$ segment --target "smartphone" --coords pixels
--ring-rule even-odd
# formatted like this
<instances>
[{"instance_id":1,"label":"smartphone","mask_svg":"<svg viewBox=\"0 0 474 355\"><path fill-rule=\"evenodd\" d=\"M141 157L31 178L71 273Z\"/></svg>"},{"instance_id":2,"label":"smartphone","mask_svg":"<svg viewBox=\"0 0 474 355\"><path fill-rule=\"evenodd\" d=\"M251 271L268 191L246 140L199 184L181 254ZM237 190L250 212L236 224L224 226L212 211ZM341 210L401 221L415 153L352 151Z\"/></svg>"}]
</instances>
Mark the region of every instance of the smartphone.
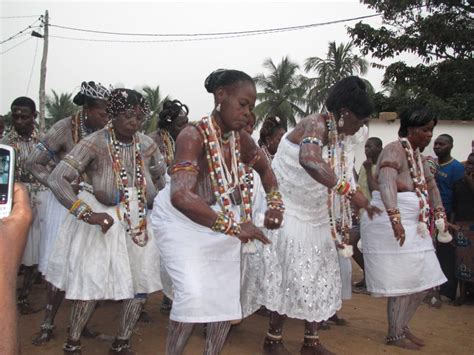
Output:
<instances>
[{"instance_id":1,"label":"smartphone","mask_svg":"<svg viewBox=\"0 0 474 355\"><path fill-rule=\"evenodd\" d=\"M4 144L0 144L0 218L3 218L9 216L12 208L13 200L14 180L15 158L15 151L13 147Z\"/></svg>"}]
</instances>

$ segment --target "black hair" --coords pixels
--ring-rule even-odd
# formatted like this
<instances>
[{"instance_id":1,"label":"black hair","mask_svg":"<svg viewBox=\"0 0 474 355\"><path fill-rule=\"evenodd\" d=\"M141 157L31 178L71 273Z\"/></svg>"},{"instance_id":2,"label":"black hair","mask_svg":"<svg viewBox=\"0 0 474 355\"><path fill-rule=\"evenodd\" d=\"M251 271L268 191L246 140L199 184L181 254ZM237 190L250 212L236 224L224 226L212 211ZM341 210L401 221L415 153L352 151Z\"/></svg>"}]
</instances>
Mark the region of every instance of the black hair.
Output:
<instances>
[{"instance_id":1,"label":"black hair","mask_svg":"<svg viewBox=\"0 0 474 355\"><path fill-rule=\"evenodd\" d=\"M19 97L14 100L11 105L11 109L14 106L29 107L34 115L35 112L36 114L36 105L34 101L31 98L23 96L21 97Z\"/></svg>"},{"instance_id":2,"label":"black hair","mask_svg":"<svg viewBox=\"0 0 474 355\"><path fill-rule=\"evenodd\" d=\"M167 129L171 126L173 122L179 115L183 110L186 114L190 113L188 107L184 104L183 104L178 100L166 100L163 104L163 108L159 114L158 127L161 129Z\"/></svg>"},{"instance_id":3,"label":"black hair","mask_svg":"<svg viewBox=\"0 0 474 355\"><path fill-rule=\"evenodd\" d=\"M383 147L383 143L381 139L378 137L371 137L366 141L370 141L374 142L374 144L381 148Z\"/></svg>"},{"instance_id":4,"label":"black hair","mask_svg":"<svg viewBox=\"0 0 474 355\"><path fill-rule=\"evenodd\" d=\"M443 137L447 139L452 146L454 141L452 136L448 134L440 134L439 137Z\"/></svg>"},{"instance_id":5,"label":"black hair","mask_svg":"<svg viewBox=\"0 0 474 355\"><path fill-rule=\"evenodd\" d=\"M237 70L218 69L211 73L205 80L204 85L208 93L213 93L219 88L225 86L229 86L237 82L242 81L246 81L251 83L255 86L254 80L247 74L241 71Z\"/></svg>"},{"instance_id":6,"label":"black hair","mask_svg":"<svg viewBox=\"0 0 474 355\"><path fill-rule=\"evenodd\" d=\"M134 108L136 106L140 106L145 114L149 114L149 106L142 94L134 90L122 88L112 90L108 97L107 102L107 113L113 118L118 116L122 112L130 108Z\"/></svg>"},{"instance_id":7,"label":"black hair","mask_svg":"<svg viewBox=\"0 0 474 355\"><path fill-rule=\"evenodd\" d=\"M350 76L341 80L332 86L327 97L325 104L328 110L338 116L342 108L345 108L352 112L357 118L361 120L366 118L373 112L374 108L373 103L367 92L367 87L363 80L356 76Z\"/></svg>"},{"instance_id":8,"label":"black hair","mask_svg":"<svg viewBox=\"0 0 474 355\"><path fill-rule=\"evenodd\" d=\"M274 134L276 130L281 129L285 129L283 130L287 131L287 120L279 117L277 116L267 116L264 120L264 121L260 130L260 137L258 142L260 146L261 146L265 145L265 141L267 137L269 137Z\"/></svg>"},{"instance_id":9,"label":"black hair","mask_svg":"<svg viewBox=\"0 0 474 355\"><path fill-rule=\"evenodd\" d=\"M434 114L431 110L425 107L418 104L412 104L404 109L398 113L400 118L400 127L398 133L399 137L408 137L408 127L420 127L424 126L433 120L435 127L437 123L437 119Z\"/></svg>"},{"instance_id":10,"label":"black hair","mask_svg":"<svg viewBox=\"0 0 474 355\"><path fill-rule=\"evenodd\" d=\"M104 104L106 100L108 95L104 95L104 98L92 97L87 95L82 92L84 87L88 87L92 90L97 92L101 97L105 92L109 92L100 84L96 84L93 80L88 82L81 82L81 90L75 95L73 99L73 103L79 106L86 106L90 108L100 106Z\"/></svg>"}]
</instances>

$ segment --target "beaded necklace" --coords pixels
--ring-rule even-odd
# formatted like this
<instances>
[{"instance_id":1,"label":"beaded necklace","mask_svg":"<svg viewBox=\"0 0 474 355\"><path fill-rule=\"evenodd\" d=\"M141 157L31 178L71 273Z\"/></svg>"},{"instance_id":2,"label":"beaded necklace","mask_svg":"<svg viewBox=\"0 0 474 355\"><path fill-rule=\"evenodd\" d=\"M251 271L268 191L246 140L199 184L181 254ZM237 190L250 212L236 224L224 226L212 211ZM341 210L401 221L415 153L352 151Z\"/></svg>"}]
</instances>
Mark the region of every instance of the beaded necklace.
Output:
<instances>
[{"instance_id":1,"label":"beaded necklace","mask_svg":"<svg viewBox=\"0 0 474 355\"><path fill-rule=\"evenodd\" d=\"M203 137L206 156L213 193L223 212L232 216L231 208L233 192L239 187L242 201L241 221L251 221L252 211L249 189L245 177L245 166L240 159L240 137L238 133L232 132L230 136L229 141L231 152L231 171L229 171L223 155L222 142L222 136L219 128L213 118L205 117L196 124Z\"/></svg>"},{"instance_id":2,"label":"beaded necklace","mask_svg":"<svg viewBox=\"0 0 474 355\"><path fill-rule=\"evenodd\" d=\"M268 147L264 144L262 144L261 148L265 155L269 163L271 164L272 161L274 157L274 155L273 155L269 152Z\"/></svg>"},{"instance_id":3,"label":"beaded necklace","mask_svg":"<svg viewBox=\"0 0 474 355\"><path fill-rule=\"evenodd\" d=\"M164 157L166 165L169 166L171 165L174 159L175 145L175 143L173 139L168 131L164 129L160 129L159 128L158 133L161 139L161 142L159 147L160 151Z\"/></svg>"},{"instance_id":4,"label":"beaded necklace","mask_svg":"<svg viewBox=\"0 0 474 355\"><path fill-rule=\"evenodd\" d=\"M407 138L398 138L405 151L407 159L410 175L413 181L416 194L419 200L419 205L420 209L419 218L418 231L424 235L427 235L429 224L429 217L430 209L428 201L428 191L423 169L423 165L419 149L414 150Z\"/></svg>"},{"instance_id":5,"label":"beaded necklace","mask_svg":"<svg viewBox=\"0 0 474 355\"><path fill-rule=\"evenodd\" d=\"M83 111L82 111L74 115L71 119L71 123L72 135L74 144L76 144L83 138L87 136L94 131L92 131L92 130L87 127L85 123L85 119Z\"/></svg>"},{"instance_id":6,"label":"beaded necklace","mask_svg":"<svg viewBox=\"0 0 474 355\"><path fill-rule=\"evenodd\" d=\"M135 134L131 145L123 144L117 140L112 125L107 125L106 134L110 156L112 160L112 165L114 173L116 186L119 192L119 203L116 207L116 211L118 218L126 222L126 231L128 235L132 237L133 242L139 246L145 246L149 238L147 231L147 221L146 216L147 212L146 193L145 167L141 152L141 146L139 137ZM120 158L120 149L127 146L133 146L134 152L134 172L132 184L136 187L138 200L138 221L137 226L132 227L129 192L127 188L128 184L128 179L126 171ZM123 217L120 210L120 206L124 208Z\"/></svg>"},{"instance_id":7,"label":"beaded necklace","mask_svg":"<svg viewBox=\"0 0 474 355\"><path fill-rule=\"evenodd\" d=\"M26 169L25 164L22 158L21 151L21 142L27 143L32 142L32 146L35 146L39 142L37 129L35 127L29 137L25 138L19 135L15 128L11 130L9 139L8 144L14 148L16 153L16 162L15 177L15 181L23 181L32 182L36 181L33 175Z\"/></svg>"},{"instance_id":8,"label":"beaded necklace","mask_svg":"<svg viewBox=\"0 0 474 355\"><path fill-rule=\"evenodd\" d=\"M329 221L332 238L338 247L341 243L338 238L339 236L343 244L348 244L349 240L349 232L352 225L351 210L350 201L346 195L339 195L332 189L328 189L328 203ZM348 175L344 142L344 136L338 134L336 126L336 121L333 115L331 113L325 117L328 133L328 163L331 169L337 174L341 174L343 180L346 180ZM336 207L338 197L339 199L339 218L336 218ZM338 159L338 150L339 152L340 159Z\"/></svg>"}]
</instances>

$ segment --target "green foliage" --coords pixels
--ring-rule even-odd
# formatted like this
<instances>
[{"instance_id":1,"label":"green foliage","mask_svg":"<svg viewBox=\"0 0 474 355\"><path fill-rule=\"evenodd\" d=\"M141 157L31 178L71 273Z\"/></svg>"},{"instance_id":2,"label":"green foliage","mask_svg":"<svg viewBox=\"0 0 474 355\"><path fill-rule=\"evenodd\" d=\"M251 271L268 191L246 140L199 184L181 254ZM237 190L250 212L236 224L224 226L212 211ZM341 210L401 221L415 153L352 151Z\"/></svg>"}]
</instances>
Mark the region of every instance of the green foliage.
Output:
<instances>
[{"instance_id":1,"label":"green foliage","mask_svg":"<svg viewBox=\"0 0 474 355\"><path fill-rule=\"evenodd\" d=\"M164 101L171 99L168 95L163 97L158 84L156 88L151 88L153 87L147 86L143 87L143 91L142 93L148 102L150 106L150 117L145 123L143 129L146 133L151 133L157 129L158 117L159 114L162 109Z\"/></svg>"},{"instance_id":2,"label":"green foliage","mask_svg":"<svg viewBox=\"0 0 474 355\"><path fill-rule=\"evenodd\" d=\"M286 119L290 126L296 126L297 118L304 116L304 111L299 107L305 103L305 89L302 84L304 79L298 72L299 66L287 57L283 57L280 63L276 65L271 58L266 59L263 64L264 68L269 71L268 75L263 74L258 74L254 79L257 85L263 89L263 92L257 92L257 99L261 102L255 107L254 111L257 117L257 125L268 115L275 115Z\"/></svg>"},{"instance_id":3,"label":"green foliage","mask_svg":"<svg viewBox=\"0 0 474 355\"><path fill-rule=\"evenodd\" d=\"M383 60L396 57L404 52L415 54L421 58L422 64L410 66L400 60L386 67L383 84L398 87L395 93L389 96L379 93L376 100L380 109L397 105L403 106L414 100L430 106L442 119L473 119L473 112L474 79L472 74L474 67L474 23L472 17L474 10L472 2L467 0L436 1L406 0L402 1L390 0L362 0L369 7L383 14L384 25L377 29L361 22L348 30L353 39L355 45L359 46L364 55L371 53L373 57Z\"/></svg>"},{"instance_id":4,"label":"green foliage","mask_svg":"<svg viewBox=\"0 0 474 355\"><path fill-rule=\"evenodd\" d=\"M58 121L62 119L70 116L78 110L72 101L72 93L62 93L58 95L54 90L50 90L52 91L52 95L47 95L45 104L48 115L45 119L46 129L47 129L53 125Z\"/></svg>"},{"instance_id":5,"label":"green foliage","mask_svg":"<svg viewBox=\"0 0 474 355\"><path fill-rule=\"evenodd\" d=\"M312 57L306 59L304 68L306 73L313 71L318 76L310 78L306 78L304 85L308 91L307 104L307 113L311 113L318 112L322 109L329 90L336 82L350 75L363 75L367 73L369 65L368 61L362 57L353 53L353 46L352 41L346 44L342 43L338 45L334 41L329 43L328 50L326 58ZM369 82L369 87L372 87Z\"/></svg>"}]
</instances>

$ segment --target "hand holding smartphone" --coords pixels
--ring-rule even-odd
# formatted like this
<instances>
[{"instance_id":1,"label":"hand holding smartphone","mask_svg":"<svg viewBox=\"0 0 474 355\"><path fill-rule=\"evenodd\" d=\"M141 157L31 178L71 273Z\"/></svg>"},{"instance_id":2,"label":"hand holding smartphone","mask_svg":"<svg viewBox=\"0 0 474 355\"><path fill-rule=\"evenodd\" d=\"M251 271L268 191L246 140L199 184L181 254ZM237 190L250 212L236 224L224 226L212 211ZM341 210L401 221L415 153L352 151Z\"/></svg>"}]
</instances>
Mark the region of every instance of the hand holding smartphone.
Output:
<instances>
[{"instance_id":1,"label":"hand holding smartphone","mask_svg":"<svg viewBox=\"0 0 474 355\"><path fill-rule=\"evenodd\" d=\"M15 158L15 151L13 147L4 144L0 144L0 219L7 217L11 214L13 200L14 180Z\"/></svg>"}]
</instances>

